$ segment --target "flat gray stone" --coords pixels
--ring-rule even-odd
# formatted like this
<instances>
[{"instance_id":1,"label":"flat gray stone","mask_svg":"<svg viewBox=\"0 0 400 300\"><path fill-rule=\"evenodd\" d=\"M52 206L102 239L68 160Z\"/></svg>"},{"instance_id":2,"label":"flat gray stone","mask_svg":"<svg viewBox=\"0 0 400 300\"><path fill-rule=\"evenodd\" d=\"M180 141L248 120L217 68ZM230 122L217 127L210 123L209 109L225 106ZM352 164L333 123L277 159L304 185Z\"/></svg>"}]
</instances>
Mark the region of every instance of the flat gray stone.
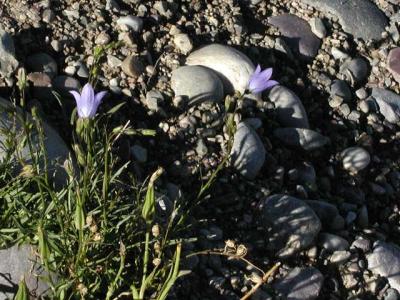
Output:
<instances>
[{"instance_id":1,"label":"flat gray stone","mask_svg":"<svg viewBox=\"0 0 400 300\"><path fill-rule=\"evenodd\" d=\"M323 226L328 229L335 230L340 230L344 228L345 222L344 218L339 214L338 208L334 205L325 201L321 200L304 200L310 206L320 219Z\"/></svg>"},{"instance_id":2,"label":"flat gray stone","mask_svg":"<svg viewBox=\"0 0 400 300\"><path fill-rule=\"evenodd\" d=\"M268 197L260 202L259 208L261 211L261 223L264 227L267 240L267 250L272 251L279 257L283 258L288 257L312 245L321 228L321 223L319 219L312 209L303 201L291 196L281 194L277 194Z\"/></svg>"},{"instance_id":3,"label":"flat gray stone","mask_svg":"<svg viewBox=\"0 0 400 300\"><path fill-rule=\"evenodd\" d=\"M356 172L360 171L368 166L370 162L370 155L366 150L361 147L349 147L342 151L340 155L342 160L343 168L352 172Z\"/></svg>"},{"instance_id":4,"label":"flat gray stone","mask_svg":"<svg viewBox=\"0 0 400 300\"><path fill-rule=\"evenodd\" d=\"M278 120L283 127L309 128L309 123L307 115L303 105L300 99L289 89L283 86L278 85L272 88L269 94L269 99L274 103L275 107L275 111Z\"/></svg>"},{"instance_id":5,"label":"flat gray stone","mask_svg":"<svg viewBox=\"0 0 400 300\"><path fill-rule=\"evenodd\" d=\"M338 17L340 23L344 30L345 31L351 34L356 38L360 38L366 40L379 40L383 37L381 35L385 28L389 23L384 13L374 4L368 0L300 0L304 3L316 8L326 14L332 14Z\"/></svg>"},{"instance_id":6,"label":"flat gray stone","mask_svg":"<svg viewBox=\"0 0 400 300\"><path fill-rule=\"evenodd\" d=\"M12 73L15 72L19 64L15 56L15 49L13 40L10 34L5 31L1 28L0 29L0 75L7 77L11 76Z\"/></svg>"},{"instance_id":7,"label":"flat gray stone","mask_svg":"<svg viewBox=\"0 0 400 300\"><path fill-rule=\"evenodd\" d=\"M36 53L27 57L26 62L27 65L31 72L39 72L46 73L50 78L54 78L57 74L58 73L58 69L56 61L49 55L46 53L39 52L41 53Z\"/></svg>"},{"instance_id":8,"label":"flat gray stone","mask_svg":"<svg viewBox=\"0 0 400 300\"><path fill-rule=\"evenodd\" d=\"M52 84L56 92L60 93L61 96L66 97L72 98L72 96L69 92L73 90L79 92L81 88L81 85L79 81L73 77L69 76L62 75L56 77L52 80Z\"/></svg>"},{"instance_id":9,"label":"flat gray stone","mask_svg":"<svg viewBox=\"0 0 400 300\"><path fill-rule=\"evenodd\" d=\"M373 252L367 256L368 265L368 269L373 273L387 278L390 286L400 292L400 251L399 247L393 244L386 243L382 241L377 241L374 245Z\"/></svg>"},{"instance_id":10,"label":"flat gray stone","mask_svg":"<svg viewBox=\"0 0 400 300\"><path fill-rule=\"evenodd\" d=\"M323 282L324 278L320 271L313 267L301 268L297 267L292 270L284 277L276 282L273 286L278 291L285 296L285 299L290 300L295 300L316 299L319 295Z\"/></svg>"},{"instance_id":11,"label":"flat gray stone","mask_svg":"<svg viewBox=\"0 0 400 300\"><path fill-rule=\"evenodd\" d=\"M182 96L187 99L189 105L195 105L207 101L216 102L220 102L224 95L222 82L213 70L200 66L183 66L173 71L171 78L171 86L176 96Z\"/></svg>"},{"instance_id":12,"label":"flat gray stone","mask_svg":"<svg viewBox=\"0 0 400 300\"><path fill-rule=\"evenodd\" d=\"M298 53L303 57L307 59L314 58L317 54L320 47L321 43L320 39L312 32L310 24L306 21L302 19L295 15L289 14L281 14L283 15L268 17L268 23L272 25L277 27L284 37L284 39L287 44L292 50L293 52Z\"/></svg>"},{"instance_id":13,"label":"flat gray stone","mask_svg":"<svg viewBox=\"0 0 400 300\"><path fill-rule=\"evenodd\" d=\"M263 144L258 135L250 126L242 122L238 124L237 129L234 136L234 140L231 153L231 162L233 167L242 175L248 179L254 179L264 164L266 152Z\"/></svg>"},{"instance_id":14,"label":"flat gray stone","mask_svg":"<svg viewBox=\"0 0 400 300\"><path fill-rule=\"evenodd\" d=\"M44 122L43 123L43 127L45 139L44 143L48 160L48 166L49 178L53 178L58 185L63 185L67 179L67 175L63 165L64 161L68 158L70 153L65 143L55 130L51 126ZM5 143L7 138L5 132L11 129L14 124L14 120L10 116L8 112L11 106L10 102L4 99L0 98L0 116L1 120L0 125L1 132L0 137L0 161L7 158L7 150L5 147ZM28 164L32 163L32 159L27 145L19 151L18 156ZM39 143L37 133L32 134L32 142L34 149L38 149ZM12 157L17 173L21 167L16 157ZM18 128L21 128L21 123L17 121ZM20 114L22 110L18 109L16 113ZM43 161L41 166L44 166ZM15 138L22 138L21 136Z\"/></svg>"},{"instance_id":15,"label":"flat gray stone","mask_svg":"<svg viewBox=\"0 0 400 300\"><path fill-rule=\"evenodd\" d=\"M251 75L254 73L255 69L254 65L248 57L239 51L231 47L218 44L210 44L199 49L193 52L187 57L186 64L189 65L199 65L207 67L215 71L222 80L224 87L224 91L227 93L234 93L236 90L242 93L246 90Z\"/></svg>"},{"instance_id":16,"label":"flat gray stone","mask_svg":"<svg viewBox=\"0 0 400 300\"><path fill-rule=\"evenodd\" d=\"M37 299L49 289L48 285L42 280L40 280L40 276L47 276L47 274L40 265L39 260L31 247L26 245L19 247L15 244L13 247L0 250L0 300L13 299L18 289L18 285L21 279L24 278L28 289L35 299Z\"/></svg>"},{"instance_id":17,"label":"flat gray stone","mask_svg":"<svg viewBox=\"0 0 400 300\"><path fill-rule=\"evenodd\" d=\"M389 90L380 88L373 88L370 100L371 98L375 100L379 107L380 112L389 123L397 124L400 120L400 96L397 94Z\"/></svg>"},{"instance_id":18,"label":"flat gray stone","mask_svg":"<svg viewBox=\"0 0 400 300\"><path fill-rule=\"evenodd\" d=\"M316 149L321 147L325 145L329 142L329 139L315 131L309 129L301 128L276 128L273 133L275 137L282 141L285 145L290 146L300 147L307 151Z\"/></svg>"}]
</instances>

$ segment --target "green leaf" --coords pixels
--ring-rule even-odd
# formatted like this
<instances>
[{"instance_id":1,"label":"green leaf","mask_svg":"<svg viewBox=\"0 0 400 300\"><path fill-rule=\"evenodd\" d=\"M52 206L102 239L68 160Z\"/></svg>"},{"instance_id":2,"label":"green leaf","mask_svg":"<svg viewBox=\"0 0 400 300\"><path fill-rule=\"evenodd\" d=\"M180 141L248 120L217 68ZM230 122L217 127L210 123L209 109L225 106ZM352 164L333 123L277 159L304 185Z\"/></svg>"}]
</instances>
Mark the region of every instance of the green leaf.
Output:
<instances>
[{"instance_id":1,"label":"green leaf","mask_svg":"<svg viewBox=\"0 0 400 300\"><path fill-rule=\"evenodd\" d=\"M125 102L123 102L115 106L108 111L107 112L106 114L109 115L111 115L115 113L127 103Z\"/></svg>"},{"instance_id":2,"label":"green leaf","mask_svg":"<svg viewBox=\"0 0 400 300\"><path fill-rule=\"evenodd\" d=\"M17 300L29 300L29 292L25 282L25 279L22 279L19 284L17 293L14 299Z\"/></svg>"}]
</instances>

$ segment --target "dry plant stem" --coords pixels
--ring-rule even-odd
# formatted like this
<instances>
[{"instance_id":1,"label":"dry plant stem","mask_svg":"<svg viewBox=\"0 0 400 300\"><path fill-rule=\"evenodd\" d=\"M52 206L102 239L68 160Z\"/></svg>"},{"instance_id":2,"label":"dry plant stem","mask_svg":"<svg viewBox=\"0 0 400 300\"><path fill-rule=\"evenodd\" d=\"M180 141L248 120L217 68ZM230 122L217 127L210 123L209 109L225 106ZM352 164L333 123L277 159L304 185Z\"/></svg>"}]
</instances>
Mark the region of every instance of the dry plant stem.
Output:
<instances>
[{"instance_id":1,"label":"dry plant stem","mask_svg":"<svg viewBox=\"0 0 400 300\"><path fill-rule=\"evenodd\" d=\"M245 300L250 298L257 290L260 286L266 282L269 277L273 274L280 265L282 263L278 262L267 272L264 275L261 281L254 285L252 289L243 296L240 300Z\"/></svg>"},{"instance_id":2,"label":"dry plant stem","mask_svg":"<svg viewBox=\"0 0 400 300\"><path fill-rule=\"evenodd\" d=\"M264 275L265 274L264 271L259 268L252 263L244 257L233 254L222 252L207 250L205 251L203 251L192 253L186 256L186 258L197 255L218 255L241 260L259 271Z\"/></svg>"}]
</instances>

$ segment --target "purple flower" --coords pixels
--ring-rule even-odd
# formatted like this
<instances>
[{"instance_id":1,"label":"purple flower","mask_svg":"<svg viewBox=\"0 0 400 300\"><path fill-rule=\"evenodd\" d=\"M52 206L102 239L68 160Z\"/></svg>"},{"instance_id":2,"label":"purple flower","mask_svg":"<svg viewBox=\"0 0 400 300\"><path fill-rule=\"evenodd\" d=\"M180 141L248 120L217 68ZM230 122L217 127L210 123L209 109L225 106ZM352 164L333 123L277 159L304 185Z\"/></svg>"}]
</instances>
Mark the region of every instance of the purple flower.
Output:
<instances>
[{"instance_id":1,"label":"purple flower","mask_svg":"<svg viewBox=\"0 0 400 300\"><path fill-rule=\"evenodd\" d=\"M94 90L90 83L87 83L83 88L81 94L75 91L69 91L74 97L76 101L77 105L77 113L80 118L93 118L97 111L99 105L107 92L103 91L95 94Z\"/></svg>"},{"instance_id":2,"label":"purple flower","mask_svg":"<svg viewBox=\"0 0 400 300\"><path fill-rule=\"evenodd\" d=\"M262 71L260 65L257 65L257 67L255 71L251 76L248 85L248 89L251 93L256 94L260 93L265 90L271 88L276 85L279 84L277 81L271 80L270 79L272 75L273 69L271 68L266 69Z\"/></svg>"}]
</instances>

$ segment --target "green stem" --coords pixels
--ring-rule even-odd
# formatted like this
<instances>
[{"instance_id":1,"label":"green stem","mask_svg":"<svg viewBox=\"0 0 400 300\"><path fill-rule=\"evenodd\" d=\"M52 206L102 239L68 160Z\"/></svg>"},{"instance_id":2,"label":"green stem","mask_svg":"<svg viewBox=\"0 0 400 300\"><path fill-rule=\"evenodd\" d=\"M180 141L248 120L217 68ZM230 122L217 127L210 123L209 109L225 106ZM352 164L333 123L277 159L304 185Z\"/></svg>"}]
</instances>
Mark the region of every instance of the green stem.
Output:
<instances>
[{"instance_id":1,"label":"green stem","mask_svg":"<svg viewBox=\"0 0 400 300\"><path fill-rule=\"evenodd\" d=\"M147 225L145 237L145 250L143 260L143 270L142 281L140 290L139 299L143 299L146 288L146 281L148 265L149 255L149 250L150 230L148 225Z\"/></svg>"}]
</instances>

